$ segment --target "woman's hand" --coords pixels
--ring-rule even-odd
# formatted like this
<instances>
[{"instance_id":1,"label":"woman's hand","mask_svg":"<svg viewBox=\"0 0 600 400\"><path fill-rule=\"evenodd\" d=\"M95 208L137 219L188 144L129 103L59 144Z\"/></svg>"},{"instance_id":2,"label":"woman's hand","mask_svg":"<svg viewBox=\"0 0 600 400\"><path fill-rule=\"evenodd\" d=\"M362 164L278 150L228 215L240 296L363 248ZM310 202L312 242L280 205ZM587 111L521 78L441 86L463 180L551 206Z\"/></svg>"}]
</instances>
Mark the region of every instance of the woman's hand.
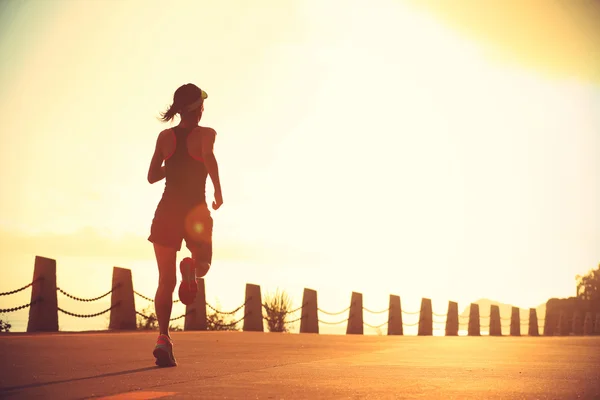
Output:
<instances>
[{"instance_id":1,"label":"woman's hand","mask_svg":"<svg viewBox=\"0 0 600 400\"><path fill-rule=\"evenodd\" d=\"M212 204L213 209L216 210L220 207L223 203L222 193L218 192L215 192L215 199Z\"/></svg>"}]
</instances>

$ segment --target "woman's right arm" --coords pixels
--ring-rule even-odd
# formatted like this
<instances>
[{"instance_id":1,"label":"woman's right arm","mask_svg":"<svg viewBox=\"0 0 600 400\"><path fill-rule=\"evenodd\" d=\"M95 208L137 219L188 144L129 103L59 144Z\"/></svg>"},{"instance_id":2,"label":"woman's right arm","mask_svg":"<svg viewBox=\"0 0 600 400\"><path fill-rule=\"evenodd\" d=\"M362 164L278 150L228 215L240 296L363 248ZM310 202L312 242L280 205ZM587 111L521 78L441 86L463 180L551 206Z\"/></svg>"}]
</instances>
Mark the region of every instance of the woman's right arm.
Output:
<instances>
[{"instance_id":1,"label":"woman's right arm","mask_svg":"<svg viewBox=\"0 0 600 400\"><path fill-rule=\"evenodd\" d=\"M158 136L155 148L154 153L151 159L147 178L149 183L152 184L161 180L165 178L165 167L161 164L163 164L164 159L160 144L161 144L161 139L163 135L164 131Z\"/></svg>"}]
</instances>

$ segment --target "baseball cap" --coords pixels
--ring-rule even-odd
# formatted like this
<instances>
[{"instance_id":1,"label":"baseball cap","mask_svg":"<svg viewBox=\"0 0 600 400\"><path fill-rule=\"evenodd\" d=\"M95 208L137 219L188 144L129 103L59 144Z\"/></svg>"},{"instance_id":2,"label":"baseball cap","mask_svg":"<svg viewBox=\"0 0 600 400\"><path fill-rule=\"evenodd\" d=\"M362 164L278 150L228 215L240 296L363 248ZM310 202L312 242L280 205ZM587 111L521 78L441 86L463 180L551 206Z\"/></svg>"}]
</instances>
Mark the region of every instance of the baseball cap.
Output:
<instances>
[{"instance_id":1,"label":"baseball cap","mask_svg":"<svg viewBox=\"0 0 600 400\"><path fill-rule=\"evenodd\" d=\"M207 94L204 90L200 89L201 93L201 95L199 99L193 102L186 107L186 111L188 111L189 112L194 110L201 106L202 106L203 102L208 96Z\"/></svg>"}]
</instances>

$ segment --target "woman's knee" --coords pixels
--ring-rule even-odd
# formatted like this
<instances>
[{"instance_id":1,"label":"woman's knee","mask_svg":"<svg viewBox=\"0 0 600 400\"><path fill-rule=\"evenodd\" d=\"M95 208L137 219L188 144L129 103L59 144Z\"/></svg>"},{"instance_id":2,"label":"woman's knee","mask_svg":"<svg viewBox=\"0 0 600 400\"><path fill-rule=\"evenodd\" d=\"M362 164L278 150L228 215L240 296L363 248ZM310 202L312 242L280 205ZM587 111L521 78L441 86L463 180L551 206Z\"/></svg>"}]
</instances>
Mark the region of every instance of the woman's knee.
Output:
<instances>
[{"instance_id":1,"label":"woman's knee","mask_svg":"<svg viewBox=\"0 0 600 400\"><path fill-rule=\"evenodd\" d=\"M201 278L205 276L208 272L210 268L210 263L206 262L200 262L196 261L195 264L195 273L197 278Z\"/></svg>"}]
</instances>

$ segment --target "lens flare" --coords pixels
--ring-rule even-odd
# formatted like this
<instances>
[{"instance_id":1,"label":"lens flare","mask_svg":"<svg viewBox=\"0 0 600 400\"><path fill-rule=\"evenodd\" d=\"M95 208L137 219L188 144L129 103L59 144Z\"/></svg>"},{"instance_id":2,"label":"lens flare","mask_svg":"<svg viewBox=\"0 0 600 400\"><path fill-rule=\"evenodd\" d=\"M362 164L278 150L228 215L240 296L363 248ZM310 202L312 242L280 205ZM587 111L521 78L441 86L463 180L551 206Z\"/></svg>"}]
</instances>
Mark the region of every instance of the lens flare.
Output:
<instances>
[{"instance_id":1,"label":"lens flare","mask_svg":"<svg viewBox=\"0 0 600 400\"><path fill-rule=\"evenodd\" d=\"M210 240L211 229L210 218L210 213L205 206L201 205L193 208L186 216L185 225L186 234L195 241L202 242L209 242Z\"/></svg>"}]
</instances>

